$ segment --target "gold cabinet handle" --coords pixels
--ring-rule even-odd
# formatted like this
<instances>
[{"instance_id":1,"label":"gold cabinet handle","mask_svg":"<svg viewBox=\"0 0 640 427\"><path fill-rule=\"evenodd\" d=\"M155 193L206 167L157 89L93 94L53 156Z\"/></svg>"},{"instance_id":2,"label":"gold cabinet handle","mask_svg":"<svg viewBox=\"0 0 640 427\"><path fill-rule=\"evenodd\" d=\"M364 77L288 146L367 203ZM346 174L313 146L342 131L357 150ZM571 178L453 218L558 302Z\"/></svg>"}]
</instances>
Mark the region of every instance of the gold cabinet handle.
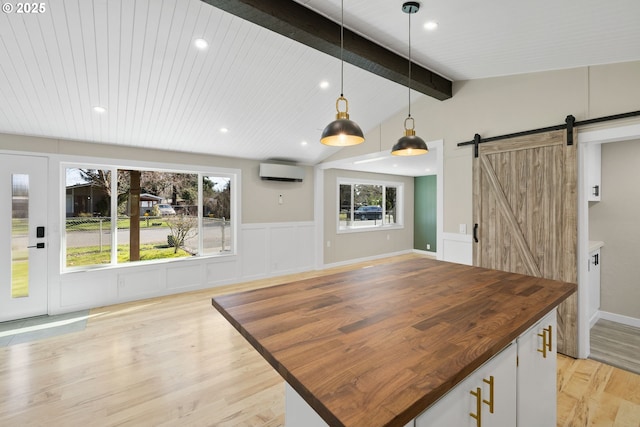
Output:
<instances>
[{"instance_id":1,"label":"gold cabinet handle","mask_svg":"<svg viewBox=\"0 0 640 427\"><path fill-rule=\"evenodd\" d=\"M483 382L489 385L489 400L483 400L481 401L489 406L489 411L492 415L494 412L494 376L490 376L488 380L483 378Z\"/></svg>"},{"instance_id":2,"label":"gold cabinet handle","mask_svg":"<svg viewBox=\"0 0 640 427\"><path fill-rule=\"evenodd\" d=\"M470 390L470 394L476 397L476 414L472 413L468 414L477 421L476 422L477 427L481 427L481 414L482 406L481 408L482 402L482 390L479 386L478 388L477 386L476 391Z\"/></svg>"},{"instance_id":3,"label":"gold cabinet handle","mask_svg":"<svg viewBox=\"0 0 640 427\"><path fill-rule=\"evenodd\" d=\"M542 349L536 349L543 354L543 358L547 358L547 351L552 352L552 327L550 324L548 327L543 329L542 334L537 335L542 338Z\"/></svg>"},{"instance_id":4,"label":"gold cabinet handle","mask_svg":"<svg viewBox=\"0 0 640 427\"><path fill-rule=\"evenodd\" d=\"M546 328L542 331L541 335L539 332L537 335L542 338L542 349L537 349L537 351L542 353L544 359L545 357L546 359L548 343L547 342L547 330Z\"/></svg>"},{"instance_id":5,"label":"gold cabinet handle","mask_svg":"<svg viewBox=\"0 0 640 427\"><path fill-rule=\"evenodd\" d=\"M547 348L549 352L552 352L552 325L549 325L546 329L548 333L548 337Z\"/></svg>"}]
</instances>

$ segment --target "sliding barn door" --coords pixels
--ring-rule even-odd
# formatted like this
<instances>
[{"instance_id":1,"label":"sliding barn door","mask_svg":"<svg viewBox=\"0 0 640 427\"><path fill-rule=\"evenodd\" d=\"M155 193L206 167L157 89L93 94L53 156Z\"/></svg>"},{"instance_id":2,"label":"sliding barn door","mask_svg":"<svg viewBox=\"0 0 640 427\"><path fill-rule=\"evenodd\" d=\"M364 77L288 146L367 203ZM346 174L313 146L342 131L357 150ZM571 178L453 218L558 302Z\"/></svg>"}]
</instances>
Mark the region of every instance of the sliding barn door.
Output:
<instances>
[{"instance_id":1,"label":"sliding barn door","mask_svg":"<svg viewBox=\"0 0 640 427\"><path fill-rule=\"evenodd\" d=\"M474 244L474 264L482 267L575 283L577 283L577 136L574 133L574 145L566 145L566 131L562 130L482 144L478 146L478 157L474 159L474 236L478 239ZM574 294L558 308L558 352L577 358L577 294Z\"/></svg>"}]
</instances>

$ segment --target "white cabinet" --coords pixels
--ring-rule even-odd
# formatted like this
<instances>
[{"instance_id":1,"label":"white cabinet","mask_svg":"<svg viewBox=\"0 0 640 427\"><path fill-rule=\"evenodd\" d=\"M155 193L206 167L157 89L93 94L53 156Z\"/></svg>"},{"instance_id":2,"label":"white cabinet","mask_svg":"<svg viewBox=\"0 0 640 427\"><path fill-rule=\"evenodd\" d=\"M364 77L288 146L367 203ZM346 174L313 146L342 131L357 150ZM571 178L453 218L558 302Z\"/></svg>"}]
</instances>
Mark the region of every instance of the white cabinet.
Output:
<instances>
[{"instance_id":1,"label":"white cabinet","mask_svg":"<svg viewBox=\"0 0 640 427\"><path fill-rule=\"evenodd\" d=\"M556 310L554 310L517 339L518 358L517 379L517 427L556 427L556 422L557 388L556 384L557 374L556 323Z\"/></svg>"},{"instance_id":2,"label":"white cabinet","mask_svg":"<svg viewBox=\"0 0 640 427\"><path fill-rule=\"evenodd\" d=\"M585 144L586 164L587 197L588 201L601 201L601 144Z\"/></svg>"},{"instance_id":3,"label":"white cabinet","mask_svg":"<svg viewBox=\"0 0 640 427\"><path fill-rule=\"evenodd\" d=\"M589 310L588 313L591 325L597 320L597 314L600 307L600 281L601 274L600 270L601 250L598 246L598 248L590 251L588 265L588 296L589 300L588 305Z\"/></svg>"},{"instance_id":4,"label":"white cabinet","mask_svg":"<svg viewBox=\"0 0 640 427\"><path fill-rule=\"evenodd\" d=\"M415 419L415 427L437 427L442 426L471 427L512 427L516 425L516 363L517 347L514 343L510 345L479 368Z\"/></svg>"}]
</instances>

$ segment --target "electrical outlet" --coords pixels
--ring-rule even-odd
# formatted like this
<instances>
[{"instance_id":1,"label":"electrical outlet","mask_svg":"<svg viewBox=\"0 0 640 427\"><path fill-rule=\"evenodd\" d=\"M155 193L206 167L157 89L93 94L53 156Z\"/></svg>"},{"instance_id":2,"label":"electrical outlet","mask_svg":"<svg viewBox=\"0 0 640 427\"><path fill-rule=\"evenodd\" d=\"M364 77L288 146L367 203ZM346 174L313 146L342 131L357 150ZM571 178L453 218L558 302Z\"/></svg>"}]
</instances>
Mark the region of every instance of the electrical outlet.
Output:
<instances>
[{"instance_id":1,"label":"electrical outlet","mask_svg":"<svg viewBox=\"0 0 640 427\"><path fill-rule=\"evenodd\" d=\"M430 250L430 246L431 246L428 242L426 245L426 249L429 250Z\"/></svg>"}]
</instances>

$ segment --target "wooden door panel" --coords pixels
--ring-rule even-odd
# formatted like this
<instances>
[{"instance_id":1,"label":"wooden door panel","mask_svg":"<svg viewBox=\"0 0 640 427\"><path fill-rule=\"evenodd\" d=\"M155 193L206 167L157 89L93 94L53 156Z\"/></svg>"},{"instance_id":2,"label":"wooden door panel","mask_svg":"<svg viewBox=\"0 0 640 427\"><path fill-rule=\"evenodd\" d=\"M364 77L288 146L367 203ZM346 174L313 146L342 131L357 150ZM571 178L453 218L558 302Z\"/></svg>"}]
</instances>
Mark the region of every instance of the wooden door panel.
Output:
<instances>
[{"instance_id":1,"label":"wooden door panel","mask_svg":"<svg viewBox=\"0 0 640 427\"><path fill-rule=\"evenodd\" d=\"M548 133L515 138L480 145L478 158L474 159L474 220L478 225L478 243L474 245L474 264L482 267L577 283L577 170L576 145L566 146L565 130ZM575 357L577 353L576 304L575 295L558 309L559 351Z\"/></svg>"}]
</instances>

